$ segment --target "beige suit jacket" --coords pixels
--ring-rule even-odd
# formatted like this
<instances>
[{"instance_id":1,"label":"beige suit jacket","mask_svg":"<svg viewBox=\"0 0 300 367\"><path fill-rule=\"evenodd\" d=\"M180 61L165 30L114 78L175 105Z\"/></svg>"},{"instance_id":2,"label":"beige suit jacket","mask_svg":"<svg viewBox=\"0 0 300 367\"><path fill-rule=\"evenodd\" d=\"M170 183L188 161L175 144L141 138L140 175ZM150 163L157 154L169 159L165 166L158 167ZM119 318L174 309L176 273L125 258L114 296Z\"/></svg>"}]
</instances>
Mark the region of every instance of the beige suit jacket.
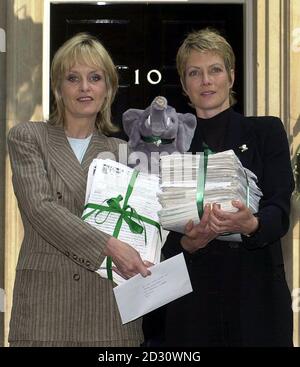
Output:
<instances>
[{"instance_id":1,"label":"beige suit jacket","mask_svg":"<svg viewBox=\"0 0 300 367\"><path fill-rule=\"evenodd\" d=\"M37 123L28 122L17 125L8 132L8 145L13 175L13 184L24 227L24 236L17 266L9 339L11 341L57 341L102 342L108 345L123 345L138 344L142 340L141 321L132 322L122 326L113 293L113 285L111 281L101 278L94 271L99 268L104 258L103 249L109 236L97 230L80 219L83 210L88 169L91 162L100 152L108 151L115 153L118 159L118 147L122 140L108 138L98 132L94 133L81 165L77 160L66 138L63 128L41 122Z\"/></svg>"}]
</instances>

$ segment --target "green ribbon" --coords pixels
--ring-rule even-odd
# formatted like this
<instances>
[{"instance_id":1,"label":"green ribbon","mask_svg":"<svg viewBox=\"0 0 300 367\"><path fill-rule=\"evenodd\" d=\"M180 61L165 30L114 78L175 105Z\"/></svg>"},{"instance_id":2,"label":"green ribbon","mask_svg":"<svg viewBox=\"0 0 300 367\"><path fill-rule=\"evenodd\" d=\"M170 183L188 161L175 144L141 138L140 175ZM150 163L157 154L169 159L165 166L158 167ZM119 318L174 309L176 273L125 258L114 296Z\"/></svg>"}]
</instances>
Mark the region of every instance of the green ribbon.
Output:
<instances>
[{"instance_id":1,"label":"green ribbon","mask_svg":"<svg viewBox=\"0 0 300 367\"><path fill-rule=\"evenodd\" d=\"M162 240L161 229L159 223L151 219L144 216L138 214L135 209L128 205L128 201L132 193L135 182L140 171L134 170L131 177L124 199L123 206L121 206L121 202L123 199L122 195L105 200L108 206L91 203L86 204L83 210L89 209L93 209L88 213L82 216L83 221L84 220L94 214L96 223L101 224L105 222L110 214L111 213L116 213L120 214L112 236L116 238L118 237L123 221L124 220L128 225L131 232L137 234L142 234L144 231L145 240L145 244L147 244L147 238L146 234L145 223L155 226L159 231L160 237ZM108 279L113 280L112 273L112 260L110 256L107 256L107 261L106 266ZM97 221L97 216L103 212L108 212L106 216L102 222Z\"/></svg>"},{"instance_id":2,"label":"green ribbon","mask_svg":"<svg viewBox=\"0 0 300 367\"><path fill-rule=\"evenodd\" d=\"M151 136L141 136L141 138L144 142L151 143L152 143L158 146L162 144L163 145L170 144L174 142L175 138L169 139L165 139L158 136L154 136L155 135Z\"/></svg>"},{"instance_id":3,"label":"green ribbon","mask_svg":"<svg viewBox=\"0 0 300 367\"><path fill-rule=\"evenodd\" d=\"M208 159L208 155L213 154L215 153L209 149L207 145L203 142L203 153L200 153L198 169L197 189L196 196L196 200L199 218L201 218L203 214L204 195L206 178L207 170Z\"/></svg>"},{"instance_id":4,"label":"green ribbon","mask_svg":"<svg viewBox=\"0 0 300 367\"><path fill-rule=\"evenodd\" d=\"M207 172L208 156L211 154L215 154L204 142L203 144L203 153L200 153L199 163L198 170L197 191L196 196L198 213L200 218L202 217L204 208L203 209L206 177ZM250 190L248 176L246 170L244 170L247 185L246 190L246 204L249 209L250 197ZM229 233L228 233L220 235L227 235L231 233Z\"/></svg>"},{"instance_id":5,"label":"green ribbon","mask_svg":"<svg viewBox=\"0 0 300 367\"><path fill-rule=\"evenodd\" d=\"M249 209L250 201L250 190L248 176L246 171L244 168L244 172L246 180L247 185L246 190L246 204Z\"/></svg>"},{"instance_id":6,"label":"green ribbon","mask_svg":"<svg viewBox=\"0 0 300 367\"><path fill-rule=\"evenodd\" d=\"M203 209L205 185L207 170L208 159L208 155L216 153L209 149L209 148L204 142L203 144L203 153L200 153L200 156L198 169L197 192L196 196L198 213L200 219L202 217L204 208ZM250 190L248 176L246 170L244 170L247 185L246 190L246 204L249 209L250 197ZM221 236L225 236L233 234L230 232L225 232L227 233L220 234L219 237ZM200 173L203 172L203 174Z\"/></svg>"}]
</instances>

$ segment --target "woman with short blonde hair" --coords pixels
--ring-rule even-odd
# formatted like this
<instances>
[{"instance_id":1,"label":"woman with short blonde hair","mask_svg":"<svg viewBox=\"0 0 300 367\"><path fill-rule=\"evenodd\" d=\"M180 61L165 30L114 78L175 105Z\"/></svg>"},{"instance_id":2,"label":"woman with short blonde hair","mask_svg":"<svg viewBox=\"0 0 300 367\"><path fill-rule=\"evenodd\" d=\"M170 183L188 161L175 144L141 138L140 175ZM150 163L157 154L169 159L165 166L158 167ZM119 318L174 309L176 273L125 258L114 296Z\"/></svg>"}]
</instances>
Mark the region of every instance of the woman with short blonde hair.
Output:
<instances>
[{"instance_id":1,"label":"woman with short blonde hair","mask_svg":"<svg viewBox=\"0 0 300 367\"><path fill-rule=\"evenodd\" d=\"M281 120L275 116L246 117L232 109L232 88L234 81L235 58L231 47L224 37L208 28L190 33L180 46L177 56L177 66L183 89L195 109L197 117L197 124L190 149L192 153L233 151L244 167L253 172L257 178L257 183L263 194L257 212L252 212L247 204L247 198L231 201L232 211L227 211L215 202L207 204L199 216L200 223L187 222L183 237L180 233L170 232L162 250L166 258L172 257L183 251L191 280L193 292L168 304L166 308L166 315L164 335L168 346L219 347L230 346L273 347L293 345L293 316L291 304L291 296L286 282L281 244L281 239L289 230L290 200L294 187L294 183L287 137Z\"/></svg>"},{"instance_id":2,"label":"woman with short blonde hair","mask_svg":"<svg viewBox=\"0 0 300 367\"><path fill-rule=\"evenodd\" d=\"M196 31L190 33L183 42L178 50L176 60L177 68L183 88L185 88L185 72L187 60L192 50L200 52L205 52L209 51L218 54L224 61L224 63L229 79L231 78L231 72L235 70L235 56L232 48L225 38L220 35L217 31L210 28L207 28ZM231 88L230 93L230 105L234 105L236 102L234 95L235 93Z\"/></svg>"}]
</instances>

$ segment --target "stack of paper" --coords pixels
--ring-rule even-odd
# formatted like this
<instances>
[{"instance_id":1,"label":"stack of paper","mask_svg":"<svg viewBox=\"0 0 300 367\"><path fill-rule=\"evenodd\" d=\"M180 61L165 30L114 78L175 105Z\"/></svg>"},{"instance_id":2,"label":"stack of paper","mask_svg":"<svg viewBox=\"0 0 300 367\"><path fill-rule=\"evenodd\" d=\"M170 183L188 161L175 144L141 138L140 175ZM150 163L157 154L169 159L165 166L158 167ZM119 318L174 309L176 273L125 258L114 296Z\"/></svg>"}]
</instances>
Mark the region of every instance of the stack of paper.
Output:
<instances>
[{"instance_id":1,"label":"stack of paper","mask_svg":"<svg viewBox=\"0 0 300 367\"><path fill-rule=\"evenodd\" d=\"M133 185L132 193L128 196L128 189L134 170L126 166L112 160L94 159L89 169L85 204L85 209L82 216L87 222L96 228L113 236L118 220L122 214L104 209L109 207L109 199L123 196L119 206L123 209L125 197L127 192L128 201L127 212L134 213L152 220L159 223L159 219L157 213L161 208L157 196L159 189L159 180L158 176L139 172ZM161 231L155 226L137 219L133 215L132 219L143 227L142 234L132 233L126 221L123 218L117 238L135 248L140 254L142 259L150 262L156 264L160 262L161 249L168 232L161 229ZM103 277L107 277L106 259L97 272ZM113 279L115 283L120 284L125 280L113 271ZM96 205L100 206L101 210L97 209Z\"/></svg>"},{"instance_id":2,"label":"stack of paper","mask_svg":"<svg viewBox=\"0 0 300 367\"><path fill-rule=\"evenodd\" d=\"M162 209L159 214L161 224L166 229L184 233L184 228L188 221L192 219L195 224L199 223L199 217L197 205L197 185L199 185L199 179L204 173L199 171L199 160L203 159L203 155L181 154L178 153L170 155L161 156L161 188L162 192L158 194ZM231 200L239 200L248 205L252 212L257 212L260 198L262 195L261 190L256 186L257 178L250 170L243 167L240 161L232 150L228 150L223 152L209 155L208 159L204 195L204 205L208 203L216 203L220 204L222 210L233 212L238 210L231 205Z\"/></svg>"}]
</instances>

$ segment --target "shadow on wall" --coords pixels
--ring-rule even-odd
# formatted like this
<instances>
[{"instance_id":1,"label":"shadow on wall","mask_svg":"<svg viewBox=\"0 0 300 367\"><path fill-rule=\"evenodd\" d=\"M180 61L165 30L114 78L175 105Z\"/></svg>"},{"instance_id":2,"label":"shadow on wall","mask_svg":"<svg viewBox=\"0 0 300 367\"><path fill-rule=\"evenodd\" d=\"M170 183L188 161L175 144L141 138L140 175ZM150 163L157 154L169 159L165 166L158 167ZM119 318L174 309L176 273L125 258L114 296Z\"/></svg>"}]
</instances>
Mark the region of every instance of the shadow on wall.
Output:
<instances>
[{"instance_id":1,"label":"shadow on wall","mask_svg":"<svg viewBox=\"0 0 300 367\"><path fill-rule=\"evenodd\" d=\"M10 76L15 74L15 85L13 93L9 93L8 97L14 99L11 104L15 121L14 123L27 121L31 119L36 119L35 114L39 120L42 115L42 49L43 31L42 23L36 23L27 14L27 9L26 5L14 10L13 1L11 6L9 6L9 11L14 13L7 19L13 19L14 24L13 29L14 35L10 42L11 50L7 49L12 65L7 67L12 69ZM11 87L9 86L10 80L7 80L8 87L11 91Z\"/></svg>"}]
</instances>

